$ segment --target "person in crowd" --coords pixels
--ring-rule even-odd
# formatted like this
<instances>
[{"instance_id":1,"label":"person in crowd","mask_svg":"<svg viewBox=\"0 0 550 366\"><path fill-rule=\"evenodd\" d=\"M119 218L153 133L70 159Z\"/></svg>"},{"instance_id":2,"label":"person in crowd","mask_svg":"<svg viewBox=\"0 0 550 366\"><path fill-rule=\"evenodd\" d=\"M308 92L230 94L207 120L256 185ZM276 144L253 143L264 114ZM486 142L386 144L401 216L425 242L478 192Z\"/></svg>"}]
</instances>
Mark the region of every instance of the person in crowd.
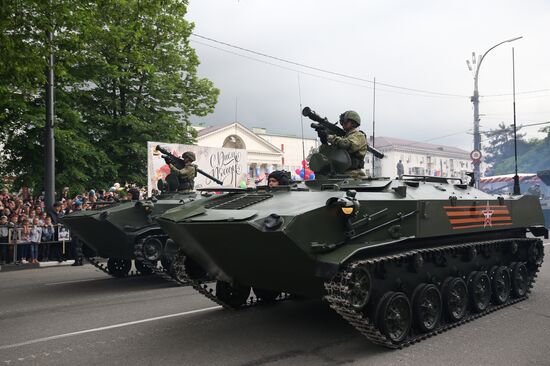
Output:
<instances>
[{"instance_id":1,"label":"person in crowd","mask_svg":"<svg viewBox=\"0 0 550 366\"><path fill-rule=\"evenodd\" d=\"M38 216L39 224L40 226L44 226L46 215L46 213L45 212L41 212Z\"/></svg>"},{"instance_id":2,"label":"person in crowd","mask_svg":"<svg viewBox=\"0 0 550 366\"><path fill-rule=\"evenodd\" d=\"M69 187L64 187L60 196L58 200L60 201L65 200L67 200L69 197Z\"/></svg>"},{"instance_id":3,"label":"person in crowd","mask_svg":"<svg viewBox=\"0 0 550 366\"><path fill-rule=\"evenodd\" d=\"M79 199L74 200L74 201L71 199L66 199L64 203L64 215L67 215L73 212L73 207L74 203Z\"/></svg>"},{"instance_id":4,"label":"person in crowd","mask_svg":"<svg viewBox=\"0 0 550 366\"><path fill-rule=\"evenodd\" d=\"M41 240L42 244L42 261L48 261L51 257L51 247L52 243L49 242L54 241L55 229L49 216L44 218L44 224L42 228L42 235Z\"/></svg>"},{"instance_id":5,"label":"person in crowd","mask_svg":"<svg viewBox=\"0 0 550 366\"><path fill-rule=\"evenodd\" d=\"M7 216L3 215L0 218L0 252L2 256L0 260L0 264L5 264L9 262L9 257L8 234L9 236L8 220Z\"/></svg>"},{"instance_id":6,"label":"person in crowd","mask_svg":"<svg viewBox=\"0 0 550 366\"><path fill-rule=\"evenodd\" d=\"M29 222L26 218L22 223L22 227L17 229L17 249L18 247L17 254L17 258L18 262L24 264L28 263L27 258L28 258L30 241L31 227Z\"/></svg>"},{"instance_id":7,"label":"person in crowd","mask_svg":"<svg viewBox=\"0 0 550 366\"><path fill-rule=\"evenodd\" d=\"M59 224L59 220L65 215L62 202L58 201L53 204L53 210L51 213L51 220L55 227ZM49 259L57 260L60 263L63 259L61 248L61 244L59 242L55 242L50 244L50 252ZM57 230L54 235L54 237L57 233Z\"/></svg>"},{"instance_id":8,"label":"person in crowd","mask_svg":"<svg viewBox=\"0 0 550 366\"><path fill-rule=\"evenodd\" d=\"M38 264L38 246L41 241L42 233L42 227L40 226L38 218L35 217L32 222L32 226L30 232L30 261L34 264Z\"/></svg>"},{"instance_id":9,"label":"person in crowd","mask_svg":"<svg viewBox=\"0 0 550 366\"><path fill-rule=\"evenodd\" d=\"M339 149L345 150L349 153L351 160L351 166L346 173L353 177L362 177L367 176L363 170L364 166L364 161L367 151L368 144L366 134L359 129L361 122L360 116L357 112L349 110L340 115L340 124L346 133L345 136L339 136L331 134L324 130L318 132L321 141L325 140L331 145L335 146Z\"/></svg>"},{"instance_id":10,"label":"person in crowd","mask_svg":"<svg viewBox=\"0 0 550 366\"><path fill-rule=\"evenodd\" d=\"M403 160L399 160L396 166L397 170L397 175L400 179L403 176L404 172L404 167L402 161Z\"/></svg>"},{"instance_id":11,"label":"person in crowd","mask_svg":"<svg viewBox=\"0 0 550 366\"><path fill-rule=\"evenodd\" d=\"M94 191L93 189L88 192L88 201L92 204L96 202L97 200L97 196L95 190Z\"/></svg>"},{"instance_id":12,"label":"person in crowd","mask_svg":"<svg viewBox=\"0 0 550 366\"><path fill-rule=\"evenodd\" d=\"M129 195L132 201L133 200L139 200L140 198L140 192L138 188L134 186L131 186L128 190Z\"/></svg>"},{"instance_id":13,"label":"person in crowd","mask_svg":"<svg viewBox=\"0 0 550 366\"><path fill-rule=\"evenodd\" d=\"M277 170L272 172L271 172L268 177L268 186L271 188L276 187L282 185L290 185L291 181L289 175L290 175L288 172L284 171Z\"/></svg>"},{"instance_id":14,"label":"person in crowd","mask_svg":"<svg viewBox=\"0 0 550 366\"><path fill-rule=\"evenodd\" d=\"M71 266L82 266L83 264L83 259L82 242L75 236L74 235L71 239L71 249L72 255L74 258L74 262Z\"/></svg>"}]
</instances>

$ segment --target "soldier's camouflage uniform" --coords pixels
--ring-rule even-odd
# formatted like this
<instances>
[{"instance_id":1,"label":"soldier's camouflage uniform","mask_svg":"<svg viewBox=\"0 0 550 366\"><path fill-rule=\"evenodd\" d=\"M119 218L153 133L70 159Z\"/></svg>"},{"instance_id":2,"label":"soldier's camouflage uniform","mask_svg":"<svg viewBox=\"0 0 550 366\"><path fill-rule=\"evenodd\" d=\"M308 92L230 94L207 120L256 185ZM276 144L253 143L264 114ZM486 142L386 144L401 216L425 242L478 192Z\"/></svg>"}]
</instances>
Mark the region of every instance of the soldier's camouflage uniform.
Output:
<instances>
[{"instance_id":1,"label":"soldier's camouflage uniform","mask_svg":"<svg viewBox=\"0 0 550 366\"><path fill-rule=\"evenodd\" d=\"M330 144L347 151L350 155L352 162L350 169L346 173L353 177L364 177L366 175L363 169L364 165L364 159L367 152L367 148L368 144L366 136L363 132L357 129L354 129L347 132L345 136L341 137L334 135L329 135L327 139Z\"/></svg>"},{"instance_id":2,"label":"soldier's camouflage uniform","mask_svg":"<svg viewBox=\"0 0 550 366\"><path fill-rule=\"evenodd\" d=\"M181 169L177 169L177 167L172 164L169 164L171 172L177 176L179 185L178 187L178 191L191 191L194 187L194 180L197 174L197 166L193 164L188 164Z\"/></svg>"}]
</instances>

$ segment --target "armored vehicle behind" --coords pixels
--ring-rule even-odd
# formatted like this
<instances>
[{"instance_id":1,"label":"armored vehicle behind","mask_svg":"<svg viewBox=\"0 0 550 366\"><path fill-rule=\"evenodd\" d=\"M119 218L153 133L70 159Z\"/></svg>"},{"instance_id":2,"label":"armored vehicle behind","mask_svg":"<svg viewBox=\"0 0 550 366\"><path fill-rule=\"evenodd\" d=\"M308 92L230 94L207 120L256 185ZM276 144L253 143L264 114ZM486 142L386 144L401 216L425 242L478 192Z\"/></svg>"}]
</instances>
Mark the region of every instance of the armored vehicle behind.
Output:
<instances>
[{"instance_id":1,"label":"armored vehicle behind","mask_svg":"<svg viewBox=\"0 0 550 366\"><path fill-rule=\"evenodd\" d=\"M184 258L176 255L177 249L169 244L173 244L154 220L167 210L193 201L198 197L196 193L188 190L193 187L192 182L187 182L183 191L178 176L169 173L165 181L158 181L158 187L163 194L146 200L109 204L95 210L75 212L63 218L62 223L70 229L73 235L82 241L100 257L108 258L106 267L90 254L86 255L87 260L103 271L115 277L123 277L128 275L131 268L133 259L137 271L141 274L159 273L166 279L173 279L180 284L178 270L184 263L173 263ZM181 170L187 163L160 146L156 146L156 150L160 151L165 161ZM218 184L223 184L223 182L195 167L196 171ZM156 268L160 259L164 270Z\"/></svg>"},{"instance_id":2,"label":"armored vehicle behind","mask_svg":"<svg viewBox=\"0 0 550 366\"><path fill-rule=\"evenodd\" d=\"M87 260L105 272L116 277L123 277L129 274L133 260L137 271L141 274L150 274L153 269L144 263L143 259L136 259L136 250L142 251L149 261L156 266L160 259L163 263L163 267L170 268L171 262L177 249L166 245L167 237L155 221L156 218L167 210L195 200L196 193L190 192L188 193L168 193L156 198L146 200L125 202L110 204L94 210L75 212L63 218L62 223L70 229L73 234L94 252L93 256L89 250L83 250ZM108 258L106 268L95 256Z\"/></svg>"}]
</instances>

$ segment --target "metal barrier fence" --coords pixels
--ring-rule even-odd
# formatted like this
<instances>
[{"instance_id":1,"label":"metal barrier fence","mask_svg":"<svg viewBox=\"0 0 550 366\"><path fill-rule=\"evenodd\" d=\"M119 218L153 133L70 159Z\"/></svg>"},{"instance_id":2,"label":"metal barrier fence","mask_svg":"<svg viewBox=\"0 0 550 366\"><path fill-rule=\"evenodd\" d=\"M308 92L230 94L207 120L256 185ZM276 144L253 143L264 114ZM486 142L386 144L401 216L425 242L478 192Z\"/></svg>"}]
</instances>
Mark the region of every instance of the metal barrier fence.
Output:
<instances>
[{"instance_id":1,"label":"metal barrier fence","mask_svg":"<svg viewBox=\"0 0 550 366\"><path fill-rule=\"evenodd\" d=\"M3 229L7 229L7 237L5 236L0 236L0 250L2 251L3 261L8 259L4 257L4 253L8 252L10 247L13 246L13 263L17 262L18 251L18 247L24 245L32 245L61 244L61 254L66 255L66 243L71 241L70 231L68 229L64 228L62 224L58 224L50 226L54 228L53 236L53 240L33 242L27 239L23 239L23 232L24 228L20 226L14 227L5 225L0 227L0 230ZM7 251L3 251L3 247L8 247ZM4 235L6 234L6 230L4 230Z\"/></svg>"}]
</instances>

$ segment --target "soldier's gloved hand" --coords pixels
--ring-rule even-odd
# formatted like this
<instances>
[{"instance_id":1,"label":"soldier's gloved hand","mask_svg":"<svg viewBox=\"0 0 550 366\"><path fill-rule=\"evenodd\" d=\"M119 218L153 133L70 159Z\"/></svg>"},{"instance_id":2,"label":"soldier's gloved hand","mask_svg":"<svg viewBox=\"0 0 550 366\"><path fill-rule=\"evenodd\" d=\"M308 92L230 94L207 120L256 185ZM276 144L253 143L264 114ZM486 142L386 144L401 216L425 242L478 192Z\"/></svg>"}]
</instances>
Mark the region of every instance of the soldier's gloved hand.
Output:
<instances>
[{"instance_id":1,"label":"soldier's gloved hand","mask_svg":"<svg viewBox=\"0 0 550 366\"><path fill-rule=\"evenodd\" d=\"M326 130L327 129L321 129L317 131L318 137L320 138L321 142L325 143L327 140L328 134Z\"/></svg>"},{"instance_id":2,"label":"soldier's gloved hand","mask_svg":"<svg viewBox=\"0 0 550 366\"><path fill-rule=\"evenodd\" d=\"M170 159L166 157L164 157L164 159L165 163L169 165L170 163Z\"/></svg>"}]
</instances>

